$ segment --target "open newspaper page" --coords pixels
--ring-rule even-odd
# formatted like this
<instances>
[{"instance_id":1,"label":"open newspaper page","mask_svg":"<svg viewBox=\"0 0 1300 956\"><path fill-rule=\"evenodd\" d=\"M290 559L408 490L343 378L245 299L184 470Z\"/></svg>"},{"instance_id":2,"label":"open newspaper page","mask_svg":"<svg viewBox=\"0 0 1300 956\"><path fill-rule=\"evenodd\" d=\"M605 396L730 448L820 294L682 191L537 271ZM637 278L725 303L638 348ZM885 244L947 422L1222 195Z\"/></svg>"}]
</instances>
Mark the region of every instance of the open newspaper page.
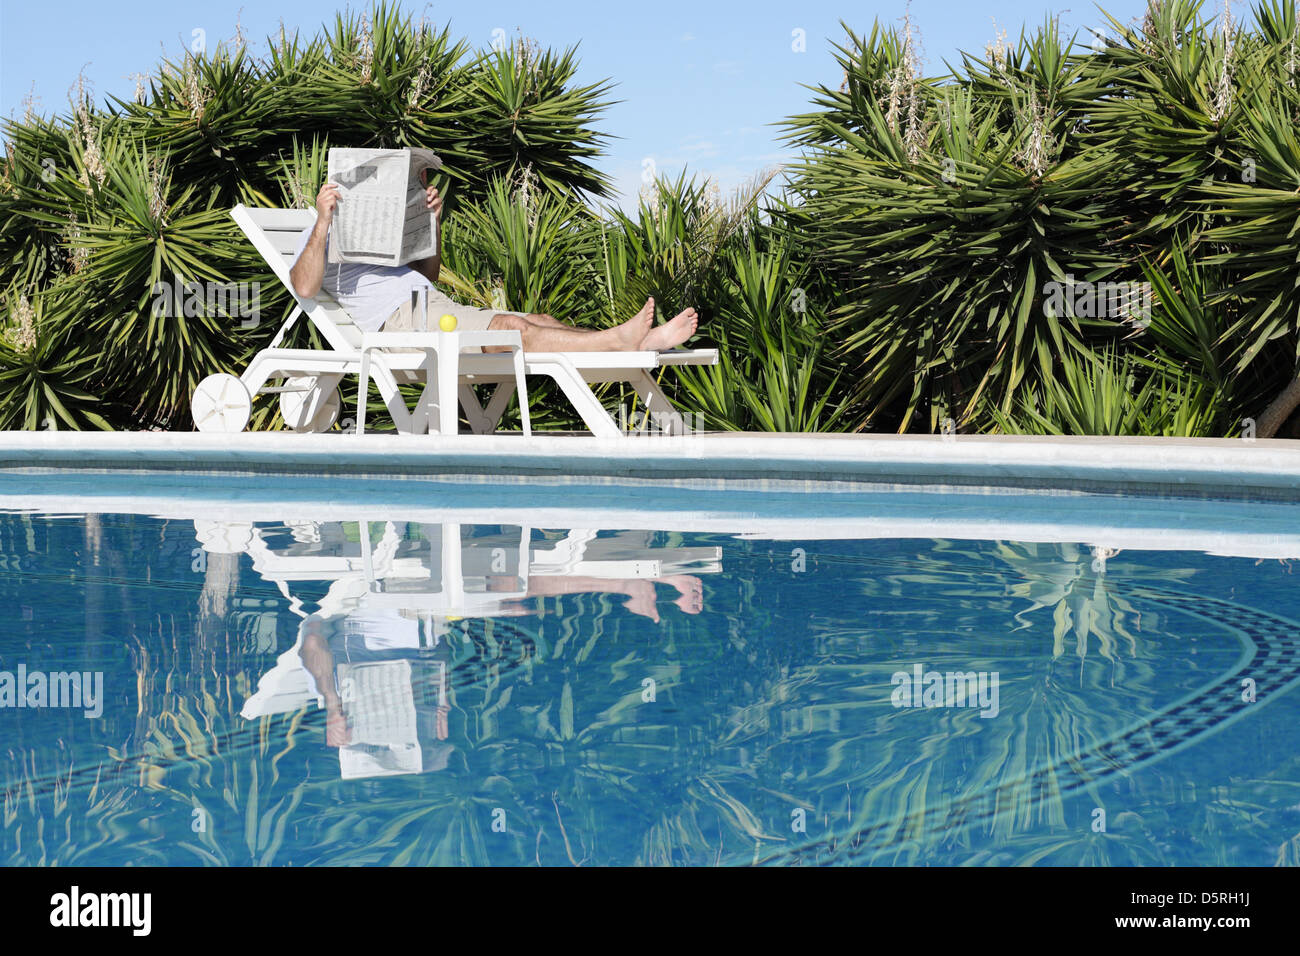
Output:
<instances>
[{"instance_id":1,"label":"open newspaper page","mask_svg":"<svg viewBox=\"0 0 1300 956\"><path fill-rule=\"evenodd\" d=\"M421 173L426 169L435 170L441 167L441 160L429 150L414 148L409 150L410 156L407 192L400 264L433 256L437 249L437 218L434 212L425 205L425 188L421 183Z\"/></svg>"},{"instance_id":2,"label":"open newspaper page","mask_svg":"<svg viewBox=\"0 0 1300 956\"><path fill-rule=\"evenodd\" d=\"M398 150L331 148L328 157L328 180L339 185L340 197L332 225L328 261L394 266L433 255L436 248L436 216L425 205L420 175L423 169L438 169L442 162L433 152L422 149L402 149Z\"/></svg>"}]
</instances>

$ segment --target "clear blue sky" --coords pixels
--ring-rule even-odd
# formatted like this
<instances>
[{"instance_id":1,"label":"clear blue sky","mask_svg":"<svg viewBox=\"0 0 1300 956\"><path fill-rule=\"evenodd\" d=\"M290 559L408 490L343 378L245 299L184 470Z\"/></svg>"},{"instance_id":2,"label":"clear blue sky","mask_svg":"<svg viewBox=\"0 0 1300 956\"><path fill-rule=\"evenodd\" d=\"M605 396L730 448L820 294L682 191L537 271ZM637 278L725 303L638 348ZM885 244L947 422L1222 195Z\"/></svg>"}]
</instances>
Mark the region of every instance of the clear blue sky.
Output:
<instances>
[{"instance_id":1,"label":"clear blue sky","mask_svg":"<svg viewBox=\"0 0 1300 956\"><path fill-rule=\"evenodd\" d=\"M599 3L528 0L484 0L457 4L402 4L416 18L423 14L479 47L489 47L494 29L523 33L554 49L579 44L582 82L609 77L617 82L611 97L622 100L605 114L600 126L614 136L603 164L624 197L637 195L645 157L653 158L658 172L676 174L684 167L713 177L728 190L763 167L789 160L771 123L806 108L810 94L800 84L838 84L841 78L830 52L830 41L842 39L841 19L858 32L869 32L873 20L897 23L909 7L901 0L751 0L603 0ZM281 17L288 29L311 35L343 5L293 0L262 4L225 0L142 0L130 3L0 0L0 115L19 115L29 91L44 114L65 112L70 88L82 68L98 99L109 93L130 99L136 85L130 74L154 71L163 51L177 56L189 45L193 29L204 29L209 45L234 35L238 18L254 52L265 52L265 38L277 33ZM1063 26L1090 43L1085 27L1105 24L1097 6L1081 0L1051 4L1035 0L914 0L910 7L929 72L938 72L959 48L981 52L999 28L1014 39L1024 25L1032 29L1050 13L1060 15ZM1102 6L1123 23L1141 17L1145 0L1108 0ZM806 52L794 51L793 31L804 30Z\"/></svg>"}]
</instances>

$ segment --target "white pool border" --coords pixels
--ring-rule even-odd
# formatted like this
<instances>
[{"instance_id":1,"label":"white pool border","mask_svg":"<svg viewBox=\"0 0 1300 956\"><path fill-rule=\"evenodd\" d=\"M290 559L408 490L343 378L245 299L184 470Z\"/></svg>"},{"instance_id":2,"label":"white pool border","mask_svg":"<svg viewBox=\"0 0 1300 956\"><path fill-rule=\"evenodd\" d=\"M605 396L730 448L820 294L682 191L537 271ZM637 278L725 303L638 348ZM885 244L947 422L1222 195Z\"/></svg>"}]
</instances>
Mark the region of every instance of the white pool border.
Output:
<instances>
[{"instance_id":1,"label":"white pool border","mask_svg":"<svg viewBox=\"0 0 1300 956\"><path fill-rule=\"evenodd\" d=\"M466 475L521 478L547 476L562 480L812 481L967 485L1098 491L1256 495L1300 501L1300 440L1174 439L987 436L818 435L741 433L612 439L572 436L463 435L448 439L432 436L301 434L270 432L217 435L193 432L62 432L0 432L0 472L31 469L369 475L397 478Z\"/></svg>"}]
</instances>

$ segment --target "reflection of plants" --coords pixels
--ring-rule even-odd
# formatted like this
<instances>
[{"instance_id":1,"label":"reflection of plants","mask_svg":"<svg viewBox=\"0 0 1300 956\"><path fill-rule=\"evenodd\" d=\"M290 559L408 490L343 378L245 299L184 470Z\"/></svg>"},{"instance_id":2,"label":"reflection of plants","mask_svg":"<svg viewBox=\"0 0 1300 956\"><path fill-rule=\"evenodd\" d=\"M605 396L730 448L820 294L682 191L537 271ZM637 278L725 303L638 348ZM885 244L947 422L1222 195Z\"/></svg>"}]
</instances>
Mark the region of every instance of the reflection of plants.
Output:
<instances>
[{"instance_id":1,"label":"reflection of plants","mask_svg":"<svg viewBox=\"0 0 1300 956\"><path fill-rule=\"evenodd\" d=\"M168 632L151 623L176 606L142 590L131 640L138 697L102 724L115 747L101 775L19 755L3 763L5 863L111 862L127 850L144 862L225 864L731 864L767 860L822 862L1126 865L1179 863L1191 852L1169 840L1172 832L1212 845L1215 862L1240 862L1245 838L1288 860L1295 831L1277 823L1282 808L1296 805L1294 759L1191 798L1159 773L1082 788L1070 777L1069 756L1106 738L1171 690L1155 678L1153 640L1166 631L1161 611L1138 607L1109 581L1143 569L1130 554L1098 575L1086 547L939 542L900 557L898 549L809 556L859 599L829 611L798 590L763 590L764 575L718 575L709 580L709 615L689 620L672 614L652 633L605 595L567 595L544 617L461 622L450 667L453 759L444 772L342 782L313 707L249 724L236 714L266 662L231 625L236 614ZM888 676L901 660L923 660L937 669L994 669L1017 653L1025 667L1003 673L1003 717L984 721L971 711L921 715L888 706ZM0 541L40 541L48 531L28 516L0 517ZM104 554L130 552L122 543L154 525L108 521L101 533ZM1107 833L1091 834L1086 811L1096 805L1109 812ZM763 557L732 541L729 568ZM806 811L807 834L791 833L790 812ZM658 702L643 702L640 681L656 681ZM505 834L491 829L496 809L505 810ZM0 574L0 600L13 600L9 579ZM191 829L194 809L205 811L206 829ZM1160 569L1165 581L1191 573Z\"/></svg>"},{"instance_id":2,"label":"reflection of plants","mask_svg":"<svg viewBox=\"0 0 1300 956\"><path fill-rule=\"evenodd\" d=\"M47 753L43 748L21 748L21 770L13 770L14 750L8 754L10 766L3 776L8 783L3 792L3 846L7 848L3 865L74 866L101 865L103 853L112 851L121 834L133 824L136 812L133 786L123 786L109 764L108 779L103 779L104 764L100 764L92 775L69 768L50 771L41 764ZM142 838L136 845L138 863L166 863L165 856Z\"/></svg>"},{"instance_id":3,"label":"reflection of plants","mask_svg":"<svg viewBox=\"0 0 1300 956\"><path fill-rule=\"evenodd\" d=\"M139 753L130 758L144 786L161 791L174 804L169 813L185 824L175 845L206 865L268 865L274 863L284 843L287 828L312 783L293 780L278 767L295 746L305 711L262 719L253 728L237 716L231 700L199 683L192 691L168 690L161 694L162 705L156 714L143 714L146 730ZM204 802L197 794L221 794L220 801ZM184 678L174 674L167 683L176 688ZM152 686L151 676L141 674L143 688Z\"/></svg>"},{"instance_id":4,"label":"reflection of plants","mask_svg":"<svg viewBox=\"0 0 1300 956\"><path fill-rule=\"evenodd\" d=\"M1011 862L1046 857L1068 862L1109 859L1118 865L1155 861L1133 817L1112 820L1112 833L1088 843L1088 822L1069 818L1083 798L1066 797L1072 757L1106 741L1148 710L1160 686L1142 635L1160 630L1160 620L1142 614L1092 570L1092 552L1073 545L997 544L985 549L939 541L934 552L882 563L860 581L873 610L864 622L864 630L898 615L898 625L882 624L880 642L896 628L919 636L924 650L883 644L873 650L872 660L923 661L932 670L996 670L1006 657L995 645L1039 646L1051 656L1029 656L1024 673L1002 671L1002 715L986 722L969 709L944 713L941 733L926 738L921 748L905 747L913 714L880 705L855 717L854 686L888 685L879 667L860 666L857 680L831 669L814 684L822 695L844 701L825 705L827 725L871 722L876 743L837 736L835 775L819 774L837 786L819 788L825 802L816 811L849 824L835 829L850 836L839 840L813 839L806 851L763 852L760 858L800 862L917 863L971 854L972 862ZM862 640L860 631L837 630L833 647ZM1063 679L1055 662L1075 657L1077 673ZM971 633L969 649L942 639L954 631ZM1117 706L1103 710L1091 706L1092 694L1104 692ZM924 637L933 626L936 640L931 647Z\"/></svg>"},{"instance_id":5,"label":"reflection of plants","mask_svg":"<svg viewBox=\"0 0 1300 956\"><path fill-rule=\"evenodd\" d=\"M1073 544L1045 545L998 542L995 546L998 559L1014 569L1016 581L1009 584L1008 595L1028 601L1031 607L1016 613L1016 619L1026 628L1030 627L1030 614L1048 608L1052 616L1052 656L1054 660L1066 653L1068 642L1073 639L1074 652L1081 662L1087 657L1092 640L1096 639L1101 657L1114 662L1121 656L1131 659L1138 656L1138 638L1131 632L1140 622L1140 615L1129 602L1107 587L1104 576L1093 571L1091 565L1097 560L1091 551Z\"/></svg>"}]
</instances>

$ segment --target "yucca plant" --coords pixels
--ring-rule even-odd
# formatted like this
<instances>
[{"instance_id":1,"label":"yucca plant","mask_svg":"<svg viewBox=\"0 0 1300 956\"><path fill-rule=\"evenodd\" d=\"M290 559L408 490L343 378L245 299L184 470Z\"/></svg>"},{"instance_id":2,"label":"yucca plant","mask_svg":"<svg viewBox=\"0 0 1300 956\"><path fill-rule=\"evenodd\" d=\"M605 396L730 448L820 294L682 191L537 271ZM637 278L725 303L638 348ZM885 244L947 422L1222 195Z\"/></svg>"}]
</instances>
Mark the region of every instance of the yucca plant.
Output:
<instances>
[{"instance_id":1,"label":"yucca plant","mask_svg":"<svg viewBox=\"0 0 1300 956\"><path fill-rule=\"evenodd\" d=\"M430 146L447 161L437 180L447 202L444 288L465 303L549 312L591 328L624 320L654 295L660 320L693 305L703 318L696 345L722 348L720 366L666 377L670 396L717 428L935 431L950 417L964 430L1152 429L1155 433L1226 434L1255 417L1261 437L1276 434L1300 404L1300 294L1293 280L1300 208L1300 33L1294 0L1259 0L1248 24L1197 0L1153 0L1141 25L1108 20L1109 38L1089 50L1050 19L1035 31L961 55L938 76L922 76L914 31L877 26L835 48L836 80L813 88L810 110L785 120L787 141L800 151L782 201L764 202L777 173L766 170L725 202L705 179L656 180L629 213L588 206L609 187L598 167L605 137L594 128L610 85L577 83L577 52L542 50L524 36L482 52L388 3L334 17L313 37L281 33L258 58L238 39L161 63L132 99L97 107L79 90L65 116L8 120L0 190L0 285L36 302L47 292L81 311L60 352L114 427L188 427L187 400L195 381L213 370L237 371L286 315L292 303L225 214L233 203L310 205L330 146ZM154 322L146 305L154 282L260 282L262 322L255 329L212 312ZM1050 284L1149 282L1156 296L1150 324L1060 309L1048 301ZM533 406L539 424L576 425L566 403L543 385ZM274 402L258 401L253 427L277 425ZM1112 389L1133 374L1140 411ZM801 312L781 305L798 288L810 305ZM610 386L600 393L610 405L628 397ZM301 328L292 344L312 345L313 330ZM1166 416L1158 405L1192 401ZM1102 397L1060 390L1111 389Z\"/></svg>"},{"instance_id":2,"label":"yucca plant","mask_svg":"<svg viewBox=\"0 0 1300 956\"><path fill-rule=\"evenodd\" d=\"M472 283L472 296L485 306L534 313L549 313L583 324L594 315L586 293L594 286L596 261L591 212L585 206L569 197L543 192L535 176L526 170L513 183L501 176L489 184L484 201L466 206L446 222L444 258L451 283L464 276Z\"/></svg>"},{"instance_id":3,"label":"yucca plant","mask_svg":"<svg viewBox=\"0 0 1300 956\"><path fill-rule=\"evenodd\" d=\"M718 300L725 272L721 260L734 241L758 224L753 214L764 192L780 171L771 169L760 172L724 200L716 184L681 174L674 180L659 176L642 190L634 216L611 208L609 217L616 228L606 239L605 265L613 274L613 286L621 286L623 295L615 297L617 314L625 316L637 311L648 296L655 296L659 317L670 316L691 305L701 310L704 330L710 318L708 304Z\"/></svg>"},{"instance_id":4,"label":"yucca plant","mask_svg":"<svg viewBox=\"0 0 1300 956\"><path fill-rule=\"evenodd\" d=\"M1105 351L1068 352L1060 356L1057 376L1042 383L1041 391L1030 392L1010 414L994 408L989 411L999 430L1010 433L1129 436L1219 437L1227 427L1223 395L1209 383L1166 363L1143 359L1131 352L1122 354L1113 349Z\"/></svg>"},{"instance_id":5,"label":"yucca plant","mask_svg":"<svg viewBox=\"0 0 1300 956\"><path fill-rule=\"evenodd\" d=\"M814 276L794 258L798 242L789 232L759 229L756 217L747 231L722 257L723 285L707 336L719 349L720 365L679 371L678 403L703 416L705 427L740 430L805 432L832 430L844 410L838 385L840 374L829 361L825 325L829 290L819 288Z\"/></svg>"},{"instance_id":6,"label":"yucca plant","mask_svg":"<svg viewBox=\"0 0 1300 956\"><path fill-rule=\"evenodd\" d=\"M953 408L959 423L970 419L987 394L1005 411L1021 390L1052 376L1051 363L1043 363L1039 343L1082 346L1087 333L1082 322L1042 308L1042 285L1072 276L1104 277L1119 269L1119 259L1096 241L1118 218L1102 200L1110 156L1069 147L1081 110L1077 89L1091 82L1051 24L993 63L967 58L966 73L948 84L918 75L910 38L876 34L838 56L847 78L842 91L818 90L834 108L789 120L789 139L809 149L796 171L794 188L802 203L788 215L791 227L811 236L819 263L844 285L831 330L840 339L850 374L857 428L893 419L905 431L925 406ZM852 127L842 121L845 110L856 116Z\"/></svg>"},{"instance_id":7,"label":"yucca plant","mask_svg":"<svg viewBox=\"0 0 1300 956\"><path fill-rule=\"evenodd\" d=\"M0 430L22 429L60 430L109 429L99 397L90 390L95 387L96 364L93 357L78 351L74 342L80 333L78 304L65 295L39 294L32 300L13 288L6 298L6 320L0 336Z\"/></svg>"},{"instance_id":8,"label":"yucca plant","mask_svg":"<svg viewBox=\"0 0 1300 956\"><path fill-rule=\"evenodd\" d=\"M611 182L589 162L600 156L605 135L596 132L590 124L603 108L609 83L599 82L580 87L572 83L578 67L575 47L560 53L539 49L535 43L522 37L500 49L483 54L467 71L468 91L477 111L472 122L476 132L475 145L485 159L484 166L512 178L526 170L542 189L576 198L583 195L604 196Z\"/></svg>"},{"instance_id":9,"label":"yucca plant","mask_svg":"<svg viewBox=\"0 0 1300 956\"><path fill-rule=\"evenodd\" d=\"M815 89L816 110L787 120L788 141L806 151L793 182L799 202L787 217L841 293L831 316L853 404L848 420L858 427L933 428L947 414L974 431L994 425L1069 378L1078 389L1092 387L1095 363L1071 366L1091 373L1072 377L1059 356L1132 354L1137 359L1176 360L1188 376L1221 393L1236 418L1259 414L1267 400L1295 378L1297 311L1288 273L1293 272L1297 42L1295 3L1271 0L1256 6L1253 31L1235 23L1229 12L1207 20L1200 2L1153 3L1141 27L1110 21L1114 34L1095 50L1081 50L1049 20L1036 34L967 55L945 76L921 77L909 30L875 30L836 49L844 82ZM1058 315L1046 302L1048 282L1150 281L1177 301L1145 334L1109 316ZM1214 336L1180 344L1170 319L1213 311ZM1261 419L1276 425L1300 400L1296 384ZM1181 284L1205 267L1215 267L1211 288ZM1215 412L1198 427L1220 430L1225 416ZM1151 268L1169 276L1163 284L1148 277ZM1082 422L1055 421L1055 428L1076 429Z\"/></svg>"},{"instance_id":10,"label":"yucca plant","mask_svg":"<svg viewBox=\"0 0 1300 956\"><path fill-rule=\"evenodd\" d=\"M598 328L608 324L592 292L596 279L597 224L589 208L568 194L546 190L530 169L525 168L511 180L501 176L489 183L483 200L465 203L444 220L443 268L438 281L447 295L462 303L488 309L550 314L579 327ZM539 428L562 429L581 428L580 421L551 382L539 382L529 395L534 424ZM514 405L504 427L511 427L518 406Z\"/></svg>"}]
</instances>

